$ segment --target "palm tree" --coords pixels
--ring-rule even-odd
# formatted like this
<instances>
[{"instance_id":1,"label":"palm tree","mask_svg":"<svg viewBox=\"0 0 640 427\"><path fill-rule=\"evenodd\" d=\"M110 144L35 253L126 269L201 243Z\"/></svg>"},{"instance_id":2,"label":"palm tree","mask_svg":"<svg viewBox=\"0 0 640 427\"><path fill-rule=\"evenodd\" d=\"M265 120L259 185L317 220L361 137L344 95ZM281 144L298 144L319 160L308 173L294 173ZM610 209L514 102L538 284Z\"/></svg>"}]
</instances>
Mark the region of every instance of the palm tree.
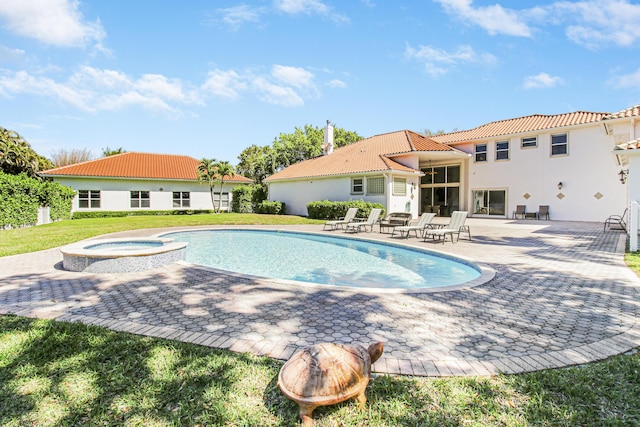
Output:
<instances>
[{"instance_id":1,"label":"palm tree","mask_svg":"<svg viewBox=\"0 0 640 427\"><path fill-rule=\"evenodd\" d=\"M197 167L199 181L209 184L212 205L215 211L214 190L214 185L218 178L218 161L215 159L210 159L202 158L200 162Z\"/></svg>"},{"instance_id":2,"label":"palm tree","mask_svg":"<svg viewBox=\"0 0 640 427\"><path fill-rule=\"evenodd\" d=\"M221 186L219 196L219 202L217 208L217 212L219 212L221 207L222 199L222 192L225 179L230 179L234 178L236 174L234 166L227 161L222 161L214 163L217 169L217 179L215 180L220 180Z\"/></svg>"}]
</instances>

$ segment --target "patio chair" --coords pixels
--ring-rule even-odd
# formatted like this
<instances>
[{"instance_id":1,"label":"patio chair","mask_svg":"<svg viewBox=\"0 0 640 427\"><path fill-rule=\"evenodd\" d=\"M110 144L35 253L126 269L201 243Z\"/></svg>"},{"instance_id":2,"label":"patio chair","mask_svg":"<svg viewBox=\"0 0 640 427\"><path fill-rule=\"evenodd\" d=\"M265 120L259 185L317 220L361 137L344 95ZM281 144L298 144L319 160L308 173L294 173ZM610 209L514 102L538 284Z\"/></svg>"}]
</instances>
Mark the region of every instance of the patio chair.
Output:
<instances>
[{"instance_id":1,"label":"patio chair","mask_svg":"<svg viewBox=\"0 0 640 427\"><path fill-rule=\"evenodd\" d=\"M622 215L612 215L607 218L604 222L604 230L606 231L608 225L611 230L613 225L617 225L622 229L626 231L627 227L626 223L626 219L628 208L626 208Z\"/></svg>"},{"instance_id":2,"label":"patio chair","mask_svg":"<svg viewBox=\"0 0 640 427\"><path fill-rule=\"evenodd\" d=\"M398 226L404 226L409 225L412 218L412 214L408 212L393 212L388 215L383 219L379 221L380 231L382 234L386 230L390 229L394 229Z\"/></svg>"},{"instance_id":3,"label":"patio chair","mask_svg":"<svg viewBox=\"0 0 640 427\"><path fill-rule=\"evenodd\" d=\"M395 227L393 231L392 236L393 237L396 231L400 231L400 237L405 237L406 232L406 238L408 238L411 231L414 231L417 238L419 230L422 234L426 228L430 228L434 225L430 224L436 215L436 213L428 213L424 212L421 216L419 220L416 224L412 225L400 226Z\"/></svg>"},{"instance_id":4,"label":"patio chair","mask_svg":"<svg viewBox=\"0 0 640 427\"><path fill-rule=\"evenodd\" d=\"M444 228L432 229L425 229L424 238L425 242L429 237L435 240L441 240L444 245L447 235L450 235L452 243L454 243L453 234L457 235L457 241L459 241L461 231L462 232L467 232L470 240L471 239L469 226L465 224L468 212L466 211L454 211L449 222Z\"/></svg>"},{"instance_id":5,"label":"patio chair","mask_svg":"<svg viewBox=\"0 0 640 427\"><path fill-rule=\"evenodd\" d=\"M515 211L513 211L512 218L517 220L519 215L521 219L525 219L526 211L526 206L524 205L517 205Z\"/></svg>"},{"instance_id":6,"label":"patio chair","mask_svg":"<svg viewBox=\"0 0 640 427\"><path fill-rule=\"evenodd\" d=\"M335 230L353 221L358 211L358 207L353 207L348 209L344 217L342 217L336 220L332 220L325 222L323 229L324 231L328 225L331 230Z\"/></svg>"},{"instance_id":7,"label":"patio chair","mask_svg":"<svg viewBox=\"0 0 640 427\"><path fill-rule=\"evenodd\" d=\"M363 227L366 232L368 226L370 229L370 231L373 231L373 227L379 219L382 209L378 208L372 208L370 214L366 220L362 218L359 219L357 218L353 221L345 225L345 232L351 231L355 233L359 232Z\"/></svg>"},{"instance_id":8,"label":"patio chair","mask_svg":"<svg viewBox=\"0 0 640 427\"><path fill-rule=\"evenodd\" d=\"M537 214L537 219L542 219L543 217L547 220L550 220L549 211L549 206L547 205L540 205Z\"/></svg>"}]
</instances>

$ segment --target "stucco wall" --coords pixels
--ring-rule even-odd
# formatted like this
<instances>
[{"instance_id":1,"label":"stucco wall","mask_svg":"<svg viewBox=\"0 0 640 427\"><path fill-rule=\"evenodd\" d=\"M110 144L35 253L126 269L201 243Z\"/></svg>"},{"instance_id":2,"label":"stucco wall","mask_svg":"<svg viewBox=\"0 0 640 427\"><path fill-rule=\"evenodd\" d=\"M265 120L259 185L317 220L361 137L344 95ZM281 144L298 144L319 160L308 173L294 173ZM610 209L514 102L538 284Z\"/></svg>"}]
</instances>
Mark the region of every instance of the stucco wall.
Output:
<instances>
[{"instance_id":1,"label":"stucco wall","mask_svg":"<svg viewBox=\"0 0 640 427\"><path fill-rule=\"evenodd\" d=\"M173 191L190 192L190 207L183 209L204 210L213 209L211 198L208 185L190 181L133 180L121 179L98 179L76 178L54 178L55 181L63 185L68 186L76 190L101 190L101 205L100 209L90 208L79 208L77 193L74 198L72 211L87 211L96 210L113 211L136 210L174 210L172 195ZM150 191L150 208L130 208L130 191ZM228 191L231 200L231 191L238 183L224 183L223 193ZM218 183L213 191L217 192L221 191Z\"/></svg>"},{"instance_id":2,"label":"stucco wall","mask_svg":"<svg viewBox=\"0 0 640 427\"><path fill-rule=\"evenodd\" d=\"M603 125L554 131L553 134L568 133L568 156L551 156L551 132L525 135L538 137L538 146L534 148L521 148L521 136L510 138L510 160L495 160L495 141L505 141L505 138L488 141L487 162L476 163L473 156L469 161L469 186L464 193L469 206L472 192L479 189L505 189L507 193L507 214L509 218L517 205L526 205L527 211L536 212L539 205L550 205L551 220L603 221L609 214L624 210L626 203L626 186L620 183L618 173L620 169L616 164L612 151L614 147L613 137L605 135ZM474 145L456 146L470 153L474 153ZM557 188L562 181L562 189Z\"/></svg>"}]
</instances>

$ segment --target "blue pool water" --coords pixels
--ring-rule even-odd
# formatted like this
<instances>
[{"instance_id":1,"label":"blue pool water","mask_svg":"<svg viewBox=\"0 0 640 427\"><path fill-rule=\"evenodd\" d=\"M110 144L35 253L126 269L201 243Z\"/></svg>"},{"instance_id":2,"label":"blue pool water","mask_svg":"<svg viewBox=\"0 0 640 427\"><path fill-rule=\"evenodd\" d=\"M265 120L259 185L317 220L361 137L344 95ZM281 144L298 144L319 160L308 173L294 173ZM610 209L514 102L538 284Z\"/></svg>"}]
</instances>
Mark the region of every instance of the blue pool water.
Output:
<instances>
[{"instance_id":1,"label":"blue pool water","mask_svg":"<svg viewBox=\"0 0 640 427\"><path fill-rule=\"evenodd\" d=\"M360 288L400 288L405 289L434 288L461 284L480 277L480 270L475 266L417 249L332 236L291 232L252 230L206 230L172 233L163 235L177 242L188 242L185 260L192 263L224 270L264 277Z\"/></svg>"},{"instance_id":2,"label":"blue pool water","mask_svg":"<svg viewBox=\"0 0 640 427\"><path fill-rule=\"evenodd\" d=\"M108 242L95 244L86 246L85 249L92 250L122 251L129 251L159 247L164 245L164 243L160 241L122 241L118 242Z\"/></svg>"}]
</instances>

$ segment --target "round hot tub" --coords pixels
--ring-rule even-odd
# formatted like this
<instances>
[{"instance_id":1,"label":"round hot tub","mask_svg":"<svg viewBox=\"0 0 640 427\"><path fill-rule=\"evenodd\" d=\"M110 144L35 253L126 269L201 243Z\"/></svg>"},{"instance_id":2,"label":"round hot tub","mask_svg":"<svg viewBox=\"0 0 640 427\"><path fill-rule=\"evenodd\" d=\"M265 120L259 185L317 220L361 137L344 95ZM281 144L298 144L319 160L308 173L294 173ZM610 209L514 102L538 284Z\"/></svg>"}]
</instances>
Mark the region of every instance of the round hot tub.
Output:
<instances>
[{"instance_id":1,"label":"round hot tub","mask_svg":"<svg viewBox=\"0 0 640 427\"><path fill-rule=\"evenodd\" d=\"M63 255L63 268L71 271L101 273L118 273L140 271L163 266L184 259L187 242L176 242L172 239L164 238L113 238L111 239L99 239L80 242L65 246L60 249Z\"/></svg>"}]
</instances>

